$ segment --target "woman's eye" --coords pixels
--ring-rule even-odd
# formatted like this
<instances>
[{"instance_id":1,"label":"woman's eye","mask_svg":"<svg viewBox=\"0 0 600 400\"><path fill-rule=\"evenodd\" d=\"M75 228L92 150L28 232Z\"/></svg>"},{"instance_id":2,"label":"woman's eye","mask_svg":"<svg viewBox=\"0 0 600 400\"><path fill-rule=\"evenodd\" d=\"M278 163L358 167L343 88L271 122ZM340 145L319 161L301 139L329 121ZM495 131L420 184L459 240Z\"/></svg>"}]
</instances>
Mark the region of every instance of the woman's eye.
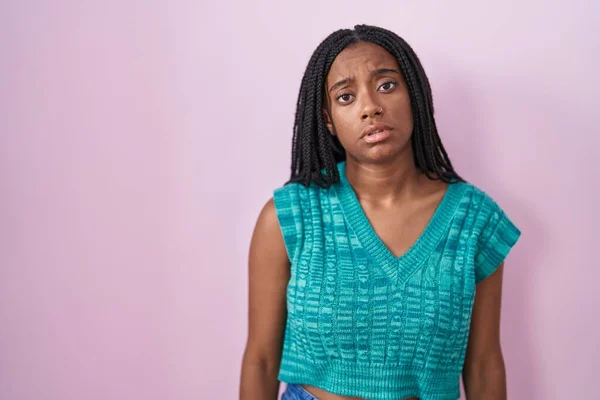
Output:
<instances>
[{"instance_id":1,"label":"woman's eye","mask_svg":"<svg viewBox=\"0 0 600 400\"><path fill-rule=\"evenodd\" d=\"M350 101L351 99L351 95L346 93L347 94L340 94L337 98L337 100L343 103L346 103Z\"/></svg>"},{"instance_id":2,"label":"woman's eye","mask_svg":"<svg viewBox=\"0 0 600 400\"><path fill-rule=\"evenodd\" d=\"M383 83L380 87L380 89L383 89L384 91L388 91L392 89L396 86L396 83L392 81L391 81Z\"/></svg>"}]
</instances>

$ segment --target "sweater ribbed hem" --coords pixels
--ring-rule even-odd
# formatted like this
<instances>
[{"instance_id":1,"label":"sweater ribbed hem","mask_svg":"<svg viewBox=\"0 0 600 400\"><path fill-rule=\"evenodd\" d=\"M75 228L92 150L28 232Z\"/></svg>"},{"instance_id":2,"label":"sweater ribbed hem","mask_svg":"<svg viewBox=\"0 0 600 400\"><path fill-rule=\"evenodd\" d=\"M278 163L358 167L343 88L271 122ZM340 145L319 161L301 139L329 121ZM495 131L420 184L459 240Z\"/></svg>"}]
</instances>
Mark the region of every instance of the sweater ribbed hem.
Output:
<instances>
[{"instance_id":1,"label":"sweater ribbed hem","mask_svg":"<svg viewBox=\"0 0 600 400\"><path fill-rule=\"evenodd\" d=\"M282 361L278 379L283 382L309 385L314 386L338 395L359 397L372 400L397 400L409 398L414 396L422 400L457 400L460 396L460 372L456 373L450 372L444 373L436 372L428 373L427 371L415 372L413 368L405 368L396 364L360 363L353 360L331 360L322 364L315 364L306 359L296 364L289 356Z\"/></svg>"}]
</instances>

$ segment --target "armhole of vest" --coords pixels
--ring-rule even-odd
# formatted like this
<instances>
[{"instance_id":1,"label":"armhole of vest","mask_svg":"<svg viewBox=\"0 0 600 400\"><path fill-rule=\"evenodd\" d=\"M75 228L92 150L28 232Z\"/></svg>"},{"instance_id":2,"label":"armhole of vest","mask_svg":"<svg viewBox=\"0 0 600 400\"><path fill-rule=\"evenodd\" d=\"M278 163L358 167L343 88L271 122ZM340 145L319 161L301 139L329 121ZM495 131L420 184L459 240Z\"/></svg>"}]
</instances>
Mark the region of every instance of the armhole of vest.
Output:
<instances>
[{"instance_id":1,"label":"armhole of vest","mask_svg":"<svg viewBox=\"0 0 600 400\"><path fill-rule=\"evenodd\" d=\"M302 228L302 219L300 202L297 184L290 184L277 189L273 193L274 204L279 223L289 260L293 262L296 258L301 236Z\"/></svg>"}]
</instances>

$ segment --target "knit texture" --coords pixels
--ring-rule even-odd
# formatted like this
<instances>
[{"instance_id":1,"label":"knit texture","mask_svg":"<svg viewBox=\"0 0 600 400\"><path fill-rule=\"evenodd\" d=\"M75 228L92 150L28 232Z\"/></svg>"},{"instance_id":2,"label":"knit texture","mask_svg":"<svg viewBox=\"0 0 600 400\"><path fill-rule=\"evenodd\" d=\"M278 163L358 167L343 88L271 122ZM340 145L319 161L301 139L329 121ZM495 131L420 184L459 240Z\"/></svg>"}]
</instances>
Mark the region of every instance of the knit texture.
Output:
<instances>
[{"instance_id":1,"label":"knit texture","mask_svg":"<svg viewBox=\"0 0 600 400\"><path fill-rule=\"evenodd\" d=\"M423 400L459 399L459 381L465 357L476 285L495 271L520 237L520 232L494 200L470 183L452 183L419 239L403 256L396 257L377 236L345 175L345 161L338 164L341 181L327 189L313 185L307 188L296 182L274 190L274 202L285 244L291 263L291 274L287 290L287 318L279 378L282 382L312 385L337 394L376 400L398 400L413 396Z\"/></svg>"}]
</instances>

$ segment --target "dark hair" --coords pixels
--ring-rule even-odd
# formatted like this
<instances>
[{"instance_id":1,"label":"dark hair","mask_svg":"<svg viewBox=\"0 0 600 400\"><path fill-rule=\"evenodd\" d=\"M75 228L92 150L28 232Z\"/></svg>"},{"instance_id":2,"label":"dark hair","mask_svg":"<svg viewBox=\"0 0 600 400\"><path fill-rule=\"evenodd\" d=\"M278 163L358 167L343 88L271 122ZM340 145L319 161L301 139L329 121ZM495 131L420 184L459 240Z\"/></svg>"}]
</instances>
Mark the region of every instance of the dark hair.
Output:
<instances>
[{"instance_id":1,"label":"dark hair","mask_svg":"<svg viewBox=\"0 0 600 400\"><path fill-rule=\"evenodd\" d=\"M306 186L315 183L322 187L328 187L332 184L339 182L337 163L346 159L346 153L338 138L330 134L326 126L322 113L324 106L326 77L337 55L348 46L360 42L369 42L379 45L396 58L407 83L413 117L412 146L416 168L422 171L431 179L440 179L445 182L464 181L454 170L438 134L434 116L434 111L431 88L424 70L416 54L406 41L394 33L379 27L364 25L356 25L353 29L341 29L329 35L317 48L311 56L302 80L298 98L293 132L291 177L288 183L299 182Z\"/></svg>"}]
</instances>

